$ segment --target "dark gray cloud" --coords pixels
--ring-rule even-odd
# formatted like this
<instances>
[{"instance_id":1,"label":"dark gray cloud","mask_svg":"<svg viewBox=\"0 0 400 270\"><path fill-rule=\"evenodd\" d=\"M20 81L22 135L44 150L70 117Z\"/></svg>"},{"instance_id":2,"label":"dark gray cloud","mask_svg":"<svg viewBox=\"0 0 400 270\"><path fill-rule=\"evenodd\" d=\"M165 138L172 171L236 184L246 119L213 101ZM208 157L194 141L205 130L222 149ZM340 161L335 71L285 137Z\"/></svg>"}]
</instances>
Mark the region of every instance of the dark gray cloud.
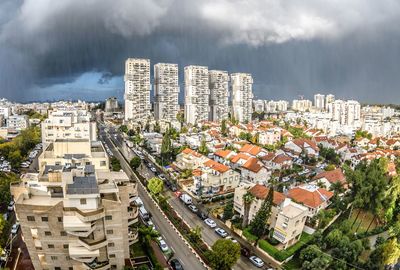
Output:
<instances>
[{"instance_id":1,"label":"dark gray cloud","mask_svg":"<svg viewBox=\"0 0 400 270\"><path fill-rule=\"evenodd\" d=\"M344 98L357 98L363 101L392 102L400 99L400 29L400 3L395 0L332 0L328 1L312 0L305 1L247 0L202 0L198 1L176 0L56 0L0 0L0 95L17 100L32 100L41 98L40 89L44 89L48 98L66 97L60 85L80 88L79 84L72 84L84 73L99 74L89 91L96 97L95 89L103 87L113 77L123 75L124 60L128 57L148 57L154 63L161 61L178 63L182 67L189 64L199 64L232 72L242 71L254 74L255 93L258 98L290 98L301 94L308 96L315 92L332 92ZM109 88L98 93L111 93ZM50 88L55 85L53 97ZM121 80L118 90L124 85Z\"/></svg>"}]
</instances>

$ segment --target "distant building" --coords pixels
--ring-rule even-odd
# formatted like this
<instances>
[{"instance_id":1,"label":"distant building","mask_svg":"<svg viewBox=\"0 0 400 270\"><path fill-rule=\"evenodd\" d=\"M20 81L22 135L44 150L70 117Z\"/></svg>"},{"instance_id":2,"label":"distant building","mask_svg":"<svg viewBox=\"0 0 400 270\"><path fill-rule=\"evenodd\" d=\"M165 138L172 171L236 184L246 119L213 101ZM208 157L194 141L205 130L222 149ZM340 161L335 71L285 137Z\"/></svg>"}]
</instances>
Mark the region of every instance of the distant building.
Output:
<instances>
[{"instance_id":1,"label":"distant building","mask_svg":"<svg viewBox=\"0 0 400 270\"><path fill-rule=\"evenodd\" d=\"M155 95L154 112L155 118L156 120L175 121L179 110L178 96L179 96L178 69L178 65L176 64L159 63L154 66L154 97Z\"/></svg>"},{"instance_id":2,"label":"distant building","mask_svg":"<svg viewBox=\"0 0 400 270\"><path fill-rule=\"evenodd\" d=\"M325 108L325 95L320 94L316 94L315 96L314 94L314 107L319 110L324 110Z\"/></svg>"},{"instance_id":3,"label":"distant building","mask_svg":"<svg viewBox=\"0 0 400 270\"><path fill-rule=\"evenodd\" d=\"M265 101L263 100L253 100L253 103L254 111L258 113L261 113L265 111Z\"/></svg>"},{"instance_id":4,"label":"distant building","mask_svg":"<svg viewBox=\"0 0 400 270\"><path fill-rule=\"evenodd\" d=\"M358 121L359 122L361 118L361 106L359 102L358 101L350 100L346 101L340 100L335 100L329 107L330 111L329 112L332 116L332 120L337 121L342 125L354 126Z\"/></svg>"},{"instance_id":5,"label":"distant building","mask_svg":"<svg viewBox=\"0 0 400 270\"><path fill-rule=\"evenodd\" d=\"M25 129L29 127L29 119L27 115L11 115L13 116L9 116L7 120L7 127L10 129L14 129L18 131L24 130Z\"/></svg>"},{"instance_id":6,"label":"distant building","mask_svg":"<svg viewBox=\"0 0 400 270\"><path fill-rule=\"evenodd\" d=\"M208 67L204 66L196 66L192 65L190 66L186 66L184 70L185 88L185 122L193 125L199 122L208 120L210 108L209 107L210 90L209 89L209 78Z\"/></svg>"},{"instance_id":7,"label":"distant building","mask_svg":"<svg viewBox=\"0 0 400 270\"><path fill-rule=\"evenodd\" d=\"M118 111L119 109L118 101L116 97L109 97L111 98L107 98L105 102L105 112L108 113L113 113Z\"/></svg>"},{"instance_id":8,"label":"distant building","mask_svg":"<svg viewBox=\"0 0 400 270\"><path fill-rule=\"evenodd\" d=\"M276 101L272 100L268 100L270 101L265 101L265 112L268 113L274 113L286 111L288 110L289 103L287 101L283 100Z\"/></svg>"},{"instance_id":9,"label":"distant building","mask_svg":"<svg viewBox=\"0 0 400 270\"><path fill-rule=\"evenodd\" d=\"M232 107L233 115L235 119L242 123L249 122L252 120L252 107L253 93L252 89L253 81L252 75L247 73L232 73L231 76L232 101Z\"/></svg>"},{"instance_id":10,"label":"distant building","mask_svg":"<svg viewBox=\"0 0 400 270\"><path fill-rule=\"evenodd\" d=\"M335 96L331 94L327 94L329 95L326 95L325 102L325 108L328 112L330 106L335 100Z\"/></svg>"},{"instance_id":11,"label":"distant building","mask_svg":"<svg viewBox=\"0 0 400 270\"><path fill-rule=\"evenodd\" d=\"M214 70L210 70L209 73L210 102L210 121L220 121L228 118L229 110L229 106L228 102L229 96L229 91L228 87L229 77L228 72L224 71Z\"/></svg>"},{"instance_id":12,"label":"distant building","mask_svg":"<svg viewBox=\"0 0 400 270\"><path fill-rule=\"evenodd\" d=\"M299 100L293 100L292 105L292 109L296 111L299 111L304 112L310 110L312 106L312 104L311 100L308 100L303 99Z\"/></svg>"},{"instance_id":13,"label":"distant building","mask_svg":"<svg viewBox=\"0 0 400 270\"><path fill-rule=\"evenodd\" d=\"M150 102L150 92L151 88L150 81L150 60L146 59L128 58L125 63L125 74L124 78L125 84L125 92L124 96L125 104L125 120L127 121L140 122L145 123L150 116L151 105Z\"/></svg>"}]
</instances>

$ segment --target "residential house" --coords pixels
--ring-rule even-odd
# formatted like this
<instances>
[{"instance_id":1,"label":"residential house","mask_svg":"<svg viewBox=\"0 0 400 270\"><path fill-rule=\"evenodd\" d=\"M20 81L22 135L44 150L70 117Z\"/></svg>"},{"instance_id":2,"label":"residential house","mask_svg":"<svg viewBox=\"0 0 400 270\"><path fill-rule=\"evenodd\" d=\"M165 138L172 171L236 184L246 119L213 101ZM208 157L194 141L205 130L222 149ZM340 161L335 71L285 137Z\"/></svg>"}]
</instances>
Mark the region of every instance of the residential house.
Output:
<instances>
[{"instance_id":1,"label":"residential house","mask_svg":"<svg viewBox=\"0 0 400 270\"><path fill-rule=\"evenodd\" d=\"M330 190L330 188L333 183L340 182L344 188L347 188L347 185L346 178L341 168L338 168L331 171L324 171L314 176L313 180L310 184L317 184L318 182L322 184L327 190Z\"/></svg>"}]
</instances>

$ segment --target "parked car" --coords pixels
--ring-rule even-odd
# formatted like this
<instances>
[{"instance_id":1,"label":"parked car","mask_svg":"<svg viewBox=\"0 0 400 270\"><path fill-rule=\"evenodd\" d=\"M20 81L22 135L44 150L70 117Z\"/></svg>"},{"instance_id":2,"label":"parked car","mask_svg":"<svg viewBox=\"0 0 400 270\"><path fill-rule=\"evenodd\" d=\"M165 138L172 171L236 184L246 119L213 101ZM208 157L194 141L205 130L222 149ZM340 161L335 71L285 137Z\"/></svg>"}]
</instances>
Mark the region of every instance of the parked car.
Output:
<instances>
[{"instance_id":1,"label":"parked car","mask_svg":"<svg viewBox=\"0 0 400 270\"><path fill-rule=\"evenodd\" d=\"M157 171L155 167L151 166L150 169L153 173L156 173Z\"/></svg>"},{"instance_id":2,"label":"parked car","mask_svg":"<svg viewBox=\"0 0 400 270\"><path fill-rule=\"evenodd\" d=\"M191 204L189 205L188 206L188 207L191 211L195 213L199 211L198 210L196 206L192 204Z\"/></svg>"},{"instance_id":3,"label":"parked car","mask_svg":"<svg viewBox=\"0 0 400 270\"><path fill-rule=\"evenodd\" d=\"M156 226L155 225L151 219L147 220L146 224L147 226L153 228L151 229L156 230Z\"/></svg>"},{"instance_id":4,"label":"parked car","mask_svg":"<svg viewBox=\"0 0 400 270\"><path fill-rule=\"evenodd\" d=\"M199 211L197 212L197 216L203 220L207 219L208 217L208 215L206 213Z\"/></svg>"},{"instance_id":5,"label":"parked car","mask_svg":"<svg viewBox=\"0 0 400 270\"><path fill-rule=\"evenodd\" d=\"M233 243L238 243L238 241L231 236L227 236L225 239L231 240Z\"/></svg>"},{"instance_id":6,"label":"parked car","mask_svg":"<svg viewBox=\"0 0 400 270\"><path fill-rule=\"evenodd\" d=\"M158 177L165 182L167 180L164 174L160 174Z\"/></svg>"},{"instance_id":7,"label":"parked car","mask_svg":"<svg viewBox=\"0 0 400 270\"><path fill-rule=\"evenodd\" d=\"M249 257L250 255L250 250L244 247L242 247L241 250L241 254L245 257Z\"/></svg>"},{"instance_id":8,"label":"parked car","mask_svg":"<svg viewBox=\"0 0 400 270\"><path fill-rule=\"evenodd\" d=\"M17 233L19 229L20 225L18 222L16 223L12 226L11 233L13 235L17 234Z\"/></svg>"},{"instance_id":9,"label":"parked car","mask_svg":"<svg viewBox=\"0 0 400 270\"><path fill-rule=\"evenodd\" d=\"M217 227L216 226L215 220L214 222L212 219L208 218L203 221L210 227L213 228Z\"/></svg>"},{"instance_id":10,"label":"parked car","mask_svg":"<svg viewBox=\"0 0 400 270\"><path fill-rule=\"evenodd\" d=\"M259 258L256 256L252 256L248 259L257 267L260 268L264 266L264 262Z\"/></svg>"},{"instance_id":11,"label":"parked car","mask_svg":"<svg viewBox=\"0 0 400 270\"><path fill-rule=\"evenodd\" d=\"M162 237L159 237L157 238L160 249L164 252L168 252L169 250L169 248L165 241Z\"/></svg>"},{"instance_id":12,"label":"parked car","mask_svg":"<svg viewBox=\"0 0 400 270\"><path fill-rule=\"evenodd\" d=\"M9 212L10 211L13 211L14 209L15 202L14 201L10 201L10 203L9 203L7 208Z\"/></svg>"},{"instance_id":13,"label":"parked car","mask_svg":"<svg viewBox=\"0 0 400 270\"><path fill-rule=\"evenodd\" d=\"M176 185L175 184L171 184L171 186L169 187L172 192L176 192L178 190Z\"/></svg>"},{"instance_id":14,"label":"parked car","mask_svg":"<svg viewBox=\"0 0 400 270\"><path fill-rule=\"evenodd\" d=\"M188 205L192 204L192 200L190 196L188 194L184 193L180 195L180 197L181 201Z\"/></svg>"},{"instance_id":15,"label":"parked car","mask_svg":"<svg viewBox=\"0 0 400 270\"><path fill-rule=\"evenodd\" d=\"M170 261L169 263L173 270L184 270L184 269L182 265L178 259L175 258L171 260Z\"/></svg>"},{"instance_id":16,"label":"parked car","mask_svg":"<svg viewBox=\"0 0 400 270\"><path fill-rule=\"evenodd\" d=\"M228 235L228 234L224 229L220 228L216 228L215 231L217 234L223 238L227 237Z\"/></svg>"}]
</instances>

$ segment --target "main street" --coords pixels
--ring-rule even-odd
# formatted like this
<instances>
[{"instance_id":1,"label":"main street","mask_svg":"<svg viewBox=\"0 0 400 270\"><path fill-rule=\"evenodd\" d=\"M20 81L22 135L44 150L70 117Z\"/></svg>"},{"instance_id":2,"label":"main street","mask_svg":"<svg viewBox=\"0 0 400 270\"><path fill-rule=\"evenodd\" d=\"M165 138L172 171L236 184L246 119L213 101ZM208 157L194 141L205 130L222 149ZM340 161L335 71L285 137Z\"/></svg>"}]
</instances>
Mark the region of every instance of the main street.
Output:
<instances>
[{"instance_id":1,"label":"main street","mask_svg":"<svg viewBox=\"0 0 400 270\"><path fill-rule=\"evenodd\" d=\"M144 204L146 208L152 215L152 219L157 229L161 234L167 243L170 248L174 251L174 257L178 258L182 263L185 269L204 270L205 268L185 243L180 237L170 224L167 219L163 216L161 212L156 206L140 182L136 177L126 160L122 157L120 153L108 136L104 131L103 127L100 126L100 136L103 141L109 146L115 157L119 159L123 170L124 170L131 179L136 179L138 186L138 193Z\"/></svg>"},{"instance_id":2,"label":"main street","mask_svg":"<svg viewBox=\"0 0 400 270\"><path fill-rule=\"evenodd\" d=\"M170 203L188 224L189 226L193 228L197 226L200 226L202 230L202 237L205 242L211 247L218 239L222 239L215 233L215 231L206 225L197 215L192 212L176 197L174 193L168 191L170 197L169 201ZM130 148L126 146L121 135L113 130L113 128L110 128L111 140L113 141L113 145L117 146L126 159L129 160L135 156L134 152ZM259 269L250 262L248 258L241 256L237 263L233 269L238 270ZM156 175L145 166L143 164L138 170L141 175L148 179ZM218 219L214 219L220 227L224 226ZM116 135L118 137L116 139L112 136Z\"/></svg>"}]
</instances>

